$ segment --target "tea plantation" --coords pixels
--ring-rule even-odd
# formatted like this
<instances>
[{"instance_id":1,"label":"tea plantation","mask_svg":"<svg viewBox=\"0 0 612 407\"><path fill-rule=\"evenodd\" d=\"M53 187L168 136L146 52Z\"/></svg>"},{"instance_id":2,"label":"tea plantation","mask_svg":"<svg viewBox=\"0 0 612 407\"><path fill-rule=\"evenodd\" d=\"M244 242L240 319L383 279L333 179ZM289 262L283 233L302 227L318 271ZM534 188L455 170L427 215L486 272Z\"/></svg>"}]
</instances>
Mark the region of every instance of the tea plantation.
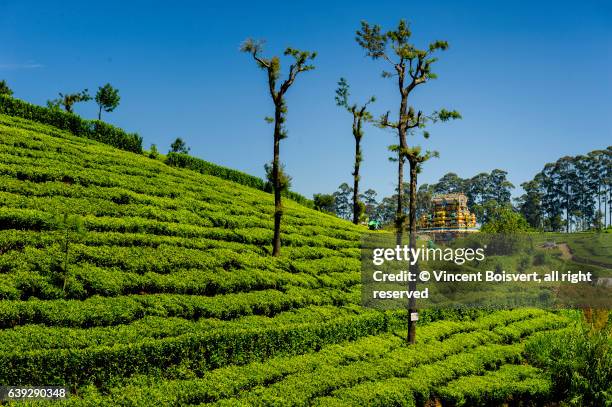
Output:
<instances>
[{"instance_id":1,"label":"tea plantation","mask_svg":"<svg viewBox=\"0 0 612 407\"><path fill-rule=\"evenodd\" d=\"M266 192L128 152L31 121L0 115L0 385L67 385L73 396L57 405L343 405L422 405L433 400L444 405L498 405L510 400L547 400L552 385L541 371L522 362L525 339L545 331L568 329L568 318L534 309L490 312L422 313L416 346L404 346L405 316L402 312L381 312L360 307L360 238L365 229L285 199L282 257L271 258L273 198Z\"/></svg>"}]
</instances>

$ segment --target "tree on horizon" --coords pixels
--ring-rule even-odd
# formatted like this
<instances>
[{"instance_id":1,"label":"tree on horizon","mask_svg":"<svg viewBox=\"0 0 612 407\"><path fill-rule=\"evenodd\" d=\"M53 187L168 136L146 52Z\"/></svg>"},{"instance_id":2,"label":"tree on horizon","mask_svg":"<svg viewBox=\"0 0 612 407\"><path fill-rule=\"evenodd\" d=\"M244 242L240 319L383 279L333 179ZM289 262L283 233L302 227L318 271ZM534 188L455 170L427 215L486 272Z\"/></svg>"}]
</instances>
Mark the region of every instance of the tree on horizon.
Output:
<instances>
[{"instance_id":1,"label":"tree on horizon","mask_svg":"<svg viewBox=\"0 0 612 407\"><path fill-rule=\"evenodd\" d=\"M97 94L96 92L95 100L99 107L98 120L101 120L101 114L103 110L108 113L114 111L119 105L120 101L119 90L115 88L109 83L108 83L103 86L99 88Z\"/></svg>"},{"instance_id":2,"label":"tree on horizon","mask_svg":"<svg viewBox=\"0 0 612 407\"><path fill-rule=\"evenodd\" d=\"M170 146L170 152L173 153L184 154L188 154L190 150L190 149L185 142L181 137L177 137L172 143Z\"/></svg>"},{"instance_id":3,"label":"tree on horizon","mask_svg":"<svg viewBox=\"0 0 612 407\"><path fill-rule=\"evenodd\" d=\"M5 81L7 80L1 80L0 83L0 95L3 95L11 97L13 94L13 92L11 88L9 87L7 82Z\"/></svg>"},{"instance_id":4,"label":"tree on horizon","mask_svg":"<svg viewBox=\"0 0 612 407\"><path fill-rule=\"evenodd\" d=\"M69 113L73 113L73 106L77 103L84 102L88 101L92 99L88 92L88 89L84 89L83 91L74 93L64 94L60 92L58 99L47 101L48 107L52 108L56 108L63 107L65 111Z\"/></svg>"},{"instance_id":5,"label":"tree on horizon","mask_svg":"<svg viewBox=\"0 0 612 407\"><path fill-rule=\"evenodd\" d=\"M276 56L269 58L265 58L260 55L263 50L263 41L248 39L241 44L240 50L251 55L259 68L266 71L269 92L274 104L274 118L267 117L266 121L274 124L273 141L273 155L271 177L273 187L275 208L274 213L274 232L272 244L272 256L279 256L281 248L280 232L283 210L281 194L282 188L280 153L280 141L288 136L284 124L286 119L287 109L284 95L293 84L298 74L315 69L313 64L308 63L316 57L316 52L302 51L289 47L285 49L284 55L292 57L294 61L290 66L286 79L277 86L280 75L281 65L280 58Z\"/></svg>"}]
</instances>

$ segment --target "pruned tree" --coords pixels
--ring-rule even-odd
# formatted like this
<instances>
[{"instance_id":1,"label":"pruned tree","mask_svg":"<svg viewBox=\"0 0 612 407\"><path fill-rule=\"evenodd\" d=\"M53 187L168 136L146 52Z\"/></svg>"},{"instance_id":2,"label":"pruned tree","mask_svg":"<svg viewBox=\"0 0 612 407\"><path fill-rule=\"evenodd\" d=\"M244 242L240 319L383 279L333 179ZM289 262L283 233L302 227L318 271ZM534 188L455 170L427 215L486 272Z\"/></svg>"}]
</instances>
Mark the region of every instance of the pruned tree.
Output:
<instances>
[{"instance_id":1,"label":"pruned tree","mask_svg":"<svg viewBox=\"0 0 612 407\"><path fill-rule=\"evenodd\" d=\"M353 224L359 224L361 213L364 206L360 202L359 188L360 174L359 176L360 165L363 160L361 149L361 140L364 134L363 127L364 123L372 120L372 115L367 109L369 104L375 102L375 97L371 96L364 104L360 105L349 103L350 88L348 83L345 78L340 78L336 92L335 100L337 105L347 110L352 116L352 132L355 142L355 151L354 166L352 174L353 178L353 198L352 202L353 212Z\"/></svg>"},{"instance_id":2,"label":"pruned tree","mask_svg":"<svg viewBox=\"0 0 612 407\"><path fill-rule=\"evenodd\" d=\"M101 114L103 110L108 113L111 112L119 106L120 100L119 90L115 88L109 83L108 83L103 86L98 88L95 98L96 103L98 104L99 108L98 120L101 120Z\"/></svg>"},{"instance_id":3,"label":"pruned tree","mask_svg":"<svg viewBox=\"0 0 612 407\"><path fill-rule=\"evenodd\" d=\"M13 95L13 92L8 85L6 81L7 80L3 80L1 81L0 82L0 95L11 96Z\"/></svg>"},{"instance_id":4,"label":"pruned tree","mask_svg":"<svg viewBox=\"0 0 612 407\"><path fill-rule=\"evenodd\" d=\"M185 154L189 153L190 149L182 138L178 137L172 142L172 143L170 147L170 152L172 153Z\"/></svg>"},{"instance_id":5,"label":"pruned tree","mask_svg":"<svg viewBox=\"0 0 612 407\"><path fill-rule=\"evenodd\" d=\"M89 94L87 88L82 91L77 93L73 93L67 94L59 93L59 98L51 101L47 101L47 106L51 108L56 108L63 107L66 112L73 113L73 106L77 103L84 102L88 101L92 99Z\"/></svg>"},{"instance_id":6,"label":"pruned tree","mask_svg":"<svg viewBox=\"0 0 612 407\"><path fill-rule=\"evenodd\" d=\"M397 121L389 120L390 111L382 115L378 122L379 127L395 130L398 136L398 144L390 147L397 157L398 169L397 181L398 189L396 219L397 243L401 244L405 218L403 207L404 164L407 160L410 166L409 213L409 223L410 247L416 247L416 213L417 173L423 163L431 154L421 154L420 148L410 147L407 141L407 135L425 127L427 121L445 121L462 117L457 111L439 110L429 116L409 105L409 97L416 87L436 78L431 68L438 59L433 55L438 51L445 51L448 47L447 41L434 41L425 49L420 49L410 42L411 32L405 20L400 20L397 28L383 33L379 25L371 25L363 20L360 30L356 31L356 41L366 51L366 55L375 60L382 59L390 64L394 71L383 71L383 77L396 79L400 98ZM410 315L416 311L412 299L409 305L408 330L407 341L411 344L415 343L416 326ZM429 138L429 132L421 132L425 138ZM412 272L418 268L418 264L414 264Z\"/></svg>"},{"instance_id":7,"label":"pruned tree","mask_svg":"<svg viewBox=\"0 0 612 407\"><path fill-rule=\"evenodd\" d=\"M284 125L286 118L287 109L285 99L286 92L294 83L300 73L312 70L314 66L310 63L316 56L316 52L302 51L289 47L285 49L284 55L292 57L294 61L290 66L286 79L279 83L281 67L280 57L276 56L269 58L262 57L263 41L248 39L241 44L241 51L251 55L259 67L267 73L268 89L274 105L274 118L267 117L266 121L274 124L273 141L272 180L275 206L274 217L274 223L273 248L272 252L273 256L279 256L281 247L280 234L281 223L283 211L281 193L280 141L288 136Z\"/></svg>"}]
</instances>

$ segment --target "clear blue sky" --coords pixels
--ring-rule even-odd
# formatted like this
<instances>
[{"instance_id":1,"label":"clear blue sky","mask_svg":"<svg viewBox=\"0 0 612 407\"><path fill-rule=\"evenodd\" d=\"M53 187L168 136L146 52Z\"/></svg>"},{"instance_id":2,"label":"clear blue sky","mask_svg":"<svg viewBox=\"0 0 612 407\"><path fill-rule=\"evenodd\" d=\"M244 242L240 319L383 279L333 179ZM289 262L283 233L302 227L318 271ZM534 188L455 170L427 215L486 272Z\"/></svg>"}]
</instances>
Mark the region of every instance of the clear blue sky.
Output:
<instances>
[{"instance_id":1,"label":"clear blue sky","mask_svg":"<svg viewBox=\"0 0 612 407\"><path fill-rule=\"evenodd\" d=\"M184 137L194 155L262 177L264 163L272 158L272 128L263 119L273 111L264 76L248 56L237 51L245 37L266 38L267 55L280 54L287 45L318 51L315 70L301 75L288 93L288 138L282 142L281 156L294 180L293 189L310 197L315 192L333 192L341 182L349 182L354 151L349 115L334 105L334 91L338 77L345 76L352 86L352 97L360 101L372 94L378 96L373 112L396 111L398 98L395 82L379 77L384 64L367 59L353 38L360 21L364 19L391 29L401 17L410 21L416 43L424 46L434 39L447 39L451 45L434 68L440 78L415 90L412 104L426 112L442 107L458 109L465 119L431 128L432 137L418 143L440 152L440 158L427 163L419 182L433 182L450 170L465 178L496 168L506 169L515 185L532 178L546 163L565 155L575 155L612 144L612 7L609 2L517 1L452 1L238 2L149 2L103 1L26 2L0 0L0 79L6 79L18 97L41 105L58 94L89 88L91 92L108 81L121 90L122 105L105 120L143 136L147 148L152 142L165 152L173 138ZM364 140L363 189L372 188L388 196L394 188L395 164L388 162L386 146L395 141L395 135L369 126ZM75 108L80 115L93 118L97 109L93 102Z\"/></svg>"}]
</instances>

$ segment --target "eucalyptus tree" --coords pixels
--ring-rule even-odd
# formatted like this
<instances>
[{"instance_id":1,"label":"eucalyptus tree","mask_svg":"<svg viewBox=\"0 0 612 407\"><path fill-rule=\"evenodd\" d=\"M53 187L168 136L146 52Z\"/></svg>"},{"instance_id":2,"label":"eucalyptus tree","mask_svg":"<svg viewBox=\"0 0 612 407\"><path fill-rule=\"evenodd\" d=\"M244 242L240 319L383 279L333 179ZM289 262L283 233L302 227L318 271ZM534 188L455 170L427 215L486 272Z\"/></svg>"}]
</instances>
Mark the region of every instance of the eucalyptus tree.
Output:
<instances>
[{"instance_id":1,"label":"eucalyptus tree","mask_svg":"<svg viewBox=\"0 0 612 407\"><path fill-rule=\"evenodd\" d=\"M612 172L611 149L603 150L596 150L584 155L562 157L555 162L546 164L541 172L536 175L534 180L522 185L526 193L520 198L521 210L532 224L533 217L526 215L534 215L532 208L537 197L540 202L541 225L555 232L564 228L567 233L573 230L585 230L593 227L598 228L607 224L606 217L609 209L606 205L609 201L610 176Z\"/></svg>"},{"instance_id":2,"label":"eucalyptus tree","mask_svg":"<svg viewBox=\"0 0 612 407\"><path fill-rule=\"evenodd\" d=\"M607 208L608 225L612 225L612 146L608 146L604 153L602 166L606 176L603 177L603 183L605 186L607 197L607 207L604 202L605 211Z\"/></svg>"},{"instance_id":3,"label":"eucalyptus tree","mask_svg":"<svg viewBox=\"0 0 612 407\"><path fill-rule=\"evenodd\" d=\"M363 202L364 206L365 213L369 220L375 220L376 214L376 207L379 205L376 199L377 193L374 189L368 189L362 194L360 194L360 200Z\"/></svg>"},{"instance_id":4,"label":"eucalyptus tree","mask_svg":"<svg viewBox=\"0 0 612 407\"><path fill-rule=\"evenodd\" d=\"M521 213L532 227L538 229L543 229L543 216L544 218L542 203L541 174L538 174L533 180L520 184L525 193L517 199L519 210Z\"/></svg>"},{"instance_id":5,"label":"eucalyptus tree","mask_svg":"<svg viewBox=\"0 0 612 407\"><path fill-rule=\"evenodd\" d=\"M602 188L605 175L605 158L603 150L590 151L587 155L588 159L587 163L588 167L589 177L596 192L597 215L596 216L597 228L600 229L602 225L605 226L606 219L603 211L602 210L602 204L603 190Z\"/></svg>"},{"instance_id":6,"label":"eucalyptus tree","mask_svg":"<svg viewBox=\"0 0 612 407\"><path fill-rule=\"evenodd\" d=\"M343 183L339 186L337 191L333 193L334 200L335 204L335 208L334 212L340 217L348 220L351 218L352 212L351 198L353 191L351 187L347 183Z\"/></svg>"},{"instance_id":7,"label":"eucalyptus tree","mask_svg":"<svg viewBox=\"0 0 612 407\"><path fill-rule=\"evenodd\" d=\"M352 201L353 213L353 223L357 225L364 207L360 202L359 188L360 174L359 176L360 165L363 159L361 149L361 140L364 134L363 129L364 124L372 119L372 115L367 109L369 104L375 102L375 97L371 96L364 104L360 105L349 103L350 88L348 83L345 78L340 78L336 92L335 100L337 105L347 110L352 116L352 132L355 142L355 149L354 168L352 173L353 179L353 197Z\"/></svg>"},{"instance_id":8,"label":"eucalyptus tree","mask_svg":"<svg viewBox=\"0 0 612 407\"><path fill-rule=\"evenodd\" d=\"M514 185L511 182L507 180L507 172L503 170L499 169L493 169L489 176L489 186L488 190L489 196L487 200L494 200L502 205L509 204L511 200L511 194L510 189L514 189Z\"/></svg>"},{"instance_id":9,"label":"eucalyptus tree","mask_svg":"<svg viewBox=\"0 0 612 407\"><path fill-rule=\"evenodd\" d=\"M294 83L300 73L313 70L315 66L310 63L316 56L316 52L302 51L289 47L285 49L284 55L292 57L294 61L290 66L286 79L279 83L281 67L280 57L276 56L267 59L261 55L263 48L263 42L247 38L241 45L241 51L250 54L259 68L265 71L267 75L268 89L274 105L274 118L267 117L266 121L274 124L273 141L273 155L271 176L272 180L275 206L274 215L274 232L272 245L273 249L272 256L279 256L281 248L280 232L283 210L281 197L282 187L280 160L280 141L288 136L284 125L287 111L285 96L287 91Z\"/></svg>"}]
</instances>

